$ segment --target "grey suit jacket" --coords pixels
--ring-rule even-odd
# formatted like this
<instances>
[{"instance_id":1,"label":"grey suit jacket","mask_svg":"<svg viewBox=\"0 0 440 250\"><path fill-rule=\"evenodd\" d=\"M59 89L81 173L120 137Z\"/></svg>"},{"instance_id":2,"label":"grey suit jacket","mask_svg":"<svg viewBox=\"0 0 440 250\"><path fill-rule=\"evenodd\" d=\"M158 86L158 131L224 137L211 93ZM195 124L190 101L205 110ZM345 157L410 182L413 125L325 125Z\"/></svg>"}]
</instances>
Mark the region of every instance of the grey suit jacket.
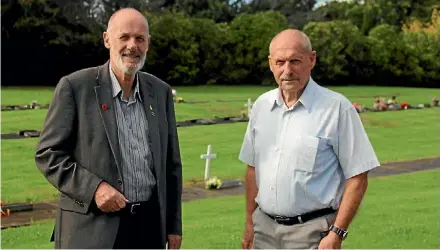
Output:
<instances>
[{"instance_id":1,"label":"grey suit jacket","mask_svg":"<svg viewBox=\"0 0 440 250\"><path fill-rule=\"evenodd\" d=\"M120 218L111 213L99 213L94 200L94 194L100 182L104 180L122 193L124 186L120 167L121 159L118 141L117 126L112 98L112 90L108 62L101 66L80 70L62 78L56 87L39 140L35 157L36 164L46 178L60 193L59 208L53 234L56 248L112 248L116 237ZM181 210L182 170L173 99L170 86L150 74L139 72L140 88L150 130L150 144L157 181L157 189L160 212L162 242L166 242L167 234L182 234Z\"/></svg>"}]
</instances>

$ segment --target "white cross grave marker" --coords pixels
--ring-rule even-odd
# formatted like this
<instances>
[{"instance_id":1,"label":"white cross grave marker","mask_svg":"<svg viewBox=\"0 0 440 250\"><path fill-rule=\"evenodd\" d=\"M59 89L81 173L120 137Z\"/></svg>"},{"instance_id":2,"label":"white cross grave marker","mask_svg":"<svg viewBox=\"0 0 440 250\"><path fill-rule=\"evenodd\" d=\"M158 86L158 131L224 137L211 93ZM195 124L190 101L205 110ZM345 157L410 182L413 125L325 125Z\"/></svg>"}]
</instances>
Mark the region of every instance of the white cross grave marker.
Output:
<instances>
[{"instance_id":1,"label":"white cross grave marker","mask_svg":"<svg viewBox=\"0 0 440 250\"><path fill-rule=\"evenodd\" d=\"M216 158L216 154L213 154L212 151L212 146L210 145L208 145L207 152L206 154L202 154L201 157L201 159L206 159L205 166L205 174L204 179L205 181L209 179L209 175L210 165L211 159L215 159Z\"/></svg>"},{"instance_id":2,"label":"white cross grave marker","mask_svg":"<svg viewBox=\"0 0 440 250\"><path fill-rule=\"evenodd\" d=\"M247 115L248 113L248 118L250 118L250 115L252 107L252 102L250 98L248 98L248 100L247 104L243 105L245 106L248 108L248 112Z\"/></svg>"}]
</instances>

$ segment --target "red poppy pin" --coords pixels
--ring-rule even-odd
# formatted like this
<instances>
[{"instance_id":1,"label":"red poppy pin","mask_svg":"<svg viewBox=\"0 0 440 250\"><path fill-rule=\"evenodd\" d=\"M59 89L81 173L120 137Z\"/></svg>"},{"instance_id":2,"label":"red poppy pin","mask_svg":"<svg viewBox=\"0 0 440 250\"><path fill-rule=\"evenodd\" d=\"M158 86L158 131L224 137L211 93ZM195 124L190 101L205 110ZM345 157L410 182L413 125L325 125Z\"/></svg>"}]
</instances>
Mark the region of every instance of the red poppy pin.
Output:
<instances>
[{"instance_id":1,"label":"red poppy pin","mask_svg":"<svg viewBox=\"0 0 440 250\"><path fill-rule=\"evenodd\" d=\"M107 104L102 104L101 107L103 111L106 111L108 108Z\"/></svg>"}]
</instances>

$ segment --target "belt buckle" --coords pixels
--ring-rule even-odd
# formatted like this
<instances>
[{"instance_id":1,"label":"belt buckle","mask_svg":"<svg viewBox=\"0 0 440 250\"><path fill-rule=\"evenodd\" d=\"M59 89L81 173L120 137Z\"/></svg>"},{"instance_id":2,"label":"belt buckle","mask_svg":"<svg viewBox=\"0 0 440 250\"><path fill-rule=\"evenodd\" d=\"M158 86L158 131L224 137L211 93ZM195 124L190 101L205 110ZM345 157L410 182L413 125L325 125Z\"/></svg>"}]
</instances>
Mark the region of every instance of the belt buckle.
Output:
<instances>
[{"instance_id":1,"label":"belt buckle","mask_svg":"<svg viewBox=\"0 0 440 250\"><path fill-rule=\"evenodd\" d=\"M299 222L302 224L304 223L301 217L301 215L297 217Z\"/></svg>"},{"instance_id":2,"label":"belt buckle","mask_svg":"<svg viewBox=\"0 0 440 250\"><path fill-rule=\"evenodd\" d=\"M281 221L285 221L285 218L283 216L277 215L275 216L274 217L274 221L278 223Z\"/></svg>"},{"instance_id":3,"label":"belt buckle","mask_svg":"<svg viewBox=\"0 0 440 250\"><path fill-rule=\"evenodd\" d=\"M136 214L135 207L142 205L139 203L135 203L131 205L130 210L130 214Z\"/></svg>"}]
</instances>

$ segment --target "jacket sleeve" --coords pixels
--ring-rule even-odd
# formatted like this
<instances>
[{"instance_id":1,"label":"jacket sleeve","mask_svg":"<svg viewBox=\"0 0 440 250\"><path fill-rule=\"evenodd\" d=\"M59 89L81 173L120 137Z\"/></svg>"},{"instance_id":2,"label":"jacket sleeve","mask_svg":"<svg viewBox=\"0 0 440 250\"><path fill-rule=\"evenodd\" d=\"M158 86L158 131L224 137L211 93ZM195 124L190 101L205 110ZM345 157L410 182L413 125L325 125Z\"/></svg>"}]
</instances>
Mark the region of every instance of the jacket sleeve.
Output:
<instances>
[{"instance_id":1,"label":"jacket sleeve","mask_svg":"<svg viewBox=\"0 0 440 250\"><path fill-rule=\"evenodd\" d=\"M167 105L168 135L167 164L166 162L167 172L166 180L167 186L167 234L182 235L181 199L182 191L182 166L180 154L179 143L174 107L171 89L169 87L167 98Z\"/></svg>"},{"instance_id":2,"label":"jacket sleeve","mask_svg":"<svg viewBox=\"0 0 440 250\"><path fill-rule=\"evenodd\" d=\"M77 111L73 92L70 84L67 78L63 77L60 81L55 89L52 101L50 105L44 125L42 129L36 151L35 158L36 165L50 183L62 193L77 203L81 209L83 213L87 212L94 198L94 194L98 186L102 179L79 164L73 157L73 152L76 145L77 131Z\"/></svg>"}]
</instances>

